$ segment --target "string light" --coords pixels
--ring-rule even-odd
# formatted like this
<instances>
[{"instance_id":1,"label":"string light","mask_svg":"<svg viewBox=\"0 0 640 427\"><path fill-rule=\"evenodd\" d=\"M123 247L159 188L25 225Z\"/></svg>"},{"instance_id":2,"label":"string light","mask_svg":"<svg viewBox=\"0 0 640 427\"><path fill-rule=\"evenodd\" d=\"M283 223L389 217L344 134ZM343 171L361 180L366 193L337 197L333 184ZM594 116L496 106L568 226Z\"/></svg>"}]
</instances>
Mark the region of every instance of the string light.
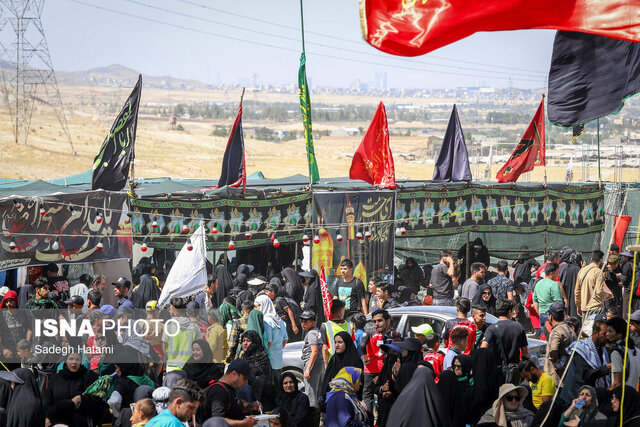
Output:
<instances>
[{"instance_id":1,"label":"string light","mask_svg":"<svg viewBox=\"0 0 640 427\"><path fill-rule=\"evenodd\" d=\"M274 248L278 248L280 245L280 243L278 239L276 237L273 241L273 246Z\"/></svg>"},{"instance_id":2,"label":"string light","mask_svg":"<svg viewBox=\"0 0 640 427\"><path fill-rule=\"evenodd\" d=\"M308 235L306 234L305 233L302 237L303 243L308 243L310 239Z\"/></svg>"},{"instance_id":3,"label":"string light","mask_svg":"<svg viewBox=\"0 0 640 427\"><path fill-rule=\"evenodd\" d=\"M98 212L96 215L96 219L95 219L97 223L102 223L103 219L102 215Z\"/></svg>"},{"instance_id":4,"label":"string light","mask_svg":"<svg viewBox=\"0 0 640 427\"><path fill-rule=\"evenodd\" d=\"M193 250L193 246L190 239L187 242L187 249L188 251L192 251Z\"/></svg>"},{"instance_id":5,"label":"string light","mask_svg":"<svg viewBox=\"0 0 640 427\"><path fill-rule=\"evenodd\" d=\"M211 233L214 234L214 235L218 233L217 227L214 225L211 230Z\"/></svg>"},{"instance_id":6,"label":"string light","mask_svg":"<svg viewBox=\"0 0 640 427\"><path fill-rule=\"evenodd\" d=\"M320 237L316 234L314 237L313 241L315 244L319 244L320 242Z\"/></svg>"},{"instance_id":7,"label":"string light","mask_svg":"<svg viewBox=\"0 0 640 427\"><path fill-rule=\"evenodd\" d=\"M339 232L336 237L336 239L338 242L342 242L343 241L343 237Z\"/></svg>"},{"instance_id":8,"label":"string light","mask_svg":"<svg viewBox=\"0 0 640 427\"><path fill-rule=\"evenodd\" d=\"M357 240L362 240L363 236L361 232L359 230L356 234L356 236L355 236Z\"/></svg>"},{"instance_id":9,"label":"string light","mask_svg":"<svg viewBox=\"0 0 640 427\"><path fill-rule=\"evenodd\" d=\"M11 251L15 250L17 246L14 240L11 240L10 244L9 242L9 247Z\"/></svg>"},{"instance_id":10,"label":"string light","mask_svg":"<svg viewBox=\"0 0 640 427\"><path fill-rule=\"evenodd\" d=\"M21 208L22 210L22 205L18 200L14 199L12 201L16 209L20 210Z\"/></svg>"},{"instance_id":11,"label":"string light","mask_svg":"<svg viewBox=\"0 0 640 427\"><path fill-rule=\"evenodd\" d=\"M98 251L102 251L104 247L102 237L96 246L96 248Z\"/></svg>"},{"instance_id":12,"label":"string light","mask_svg":"<svg viewBox=\"0 0 640 427\"><path fill-rule=\"evenodd\" d=\"M370 239L372 237L372 233L368 230L367 230L364 235L364 236L366 239Z\"/></svg>"},{"instance_id":13,"label":"string light","mask_svg":"<svg viewBox=\"0 0 640 427\"><path fill-rule=\"evenodd\" d=\"M233 240L230 240L228 246L229 250L231 250L235 249L235 244Z\"/></svg>"},{"instance_id":14,"label":"string light","mask_svg":"<svg viewBox=\"0 0 640 427\"><path fill-rule=\"evenodd\" d=\"M252 234L248 229L245 233L245 237L246 239L250 239L252 236Z\"/></svg>"},{"instance_id":15,"label":"string light","mask_svg":"<svg viewBox=\"0 0 640 427\"><path fill-rule=\"evenodd\" d=\"M41 207L39 210L39 214L42 216L46 215L46 209L45 211L44 207Z\"/></svg>"},{"instance_id":16,"label":"string light","mask_svg":"<svg viewBox=\"0 0 640 427\"><path fill-rule=\"evenodd\" d=\"M185 224L183 224L182 229L182 233L185 234L189 232L189 229L187 225Z\"/></svg>"},{"instance_id":17,"label":"string light","mask_svg":"<svg viewBox=\"0 0 640 427\"><path fill-rule=\"evenodd\" d=\"M56 240L54 240L51 246L51 249L56 251L59 250L60 247L58 241Z\"/></svg>"}]
</instances>

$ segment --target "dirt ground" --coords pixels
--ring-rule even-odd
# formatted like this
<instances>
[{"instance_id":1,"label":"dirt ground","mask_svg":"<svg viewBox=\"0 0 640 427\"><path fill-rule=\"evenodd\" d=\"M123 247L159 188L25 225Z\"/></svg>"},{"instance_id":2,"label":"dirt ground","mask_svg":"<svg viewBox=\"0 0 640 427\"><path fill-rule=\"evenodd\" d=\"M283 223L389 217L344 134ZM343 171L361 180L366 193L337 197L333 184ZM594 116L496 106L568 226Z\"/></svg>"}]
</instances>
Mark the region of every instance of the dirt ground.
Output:
<instances>
[{"instance_id":1,"label":"dirt ground","mask_svg":"<svg viewBox=\"0 0 640 427\"><path fill-rule=\"evenodd\" d=\"M71 149L51 108L43 104L35 104L27 146L15 143L10 117L4 104L0 109L0 178L49 179L80 173L89 169L115 117L115 113L107 114L100 110L104 102L124 103L129 89L60 87L76 157L71 155ZM136 140L135 177L218 178L227 138L210 136L215 124L229 126L233 123L198 120L180 120L185 132L170 130L167 118L140 116ZM260 170L268 179L308 173L304 141L300 139L278 143L255 140L245 135L245 146L248 175ZM430 180L433 173L433 158L427 153L424 137L403 137L391 136L391 148L394 154L396 177L415 180ZM352 156L362 137L323 137L315 139L315 148L321 177L347 177ZM190 103L199 101L220 102L238 101L239 94L234 91L173 91L150 89L143 92L143 103ZM342 95L319 95L312 98L315 103L374 105L380 101L375 97L353 97ZM296 94L269 94L248 92L244 99L265 102L298 102ZM274 123L251 123L245 119L244 126L264 126L273 128L303 130L300 122ZM366 127L369 123L314 123L314 129L330 129L348 127ZM564 181L566 167L549 167L547 169L548 181ZM421 98L385 99L385 102L426 103L431 100ZM623 180L637 181L638 170L629 168L623 171ZM544 168L536 168L528 179L541 182L544 177ZM406 161L399 153L414 153L422 160ZM613 170L603 170L603 180L613 180ZM580 167L574 167L574 181L582 178ZM453 100L438 98L432 102L452 104ZM494 177L501 165L494 165L490 176ZM593 167L590 174L592 180L597 176L597 170ZM447 123L428 126L442 128L442 135ZM482 175L486 165L481 164L479 170ZM403 123L396 123L391 126L402 127ZM472 174L477 174L472 164Z\"/></svg>"}]
</instances>

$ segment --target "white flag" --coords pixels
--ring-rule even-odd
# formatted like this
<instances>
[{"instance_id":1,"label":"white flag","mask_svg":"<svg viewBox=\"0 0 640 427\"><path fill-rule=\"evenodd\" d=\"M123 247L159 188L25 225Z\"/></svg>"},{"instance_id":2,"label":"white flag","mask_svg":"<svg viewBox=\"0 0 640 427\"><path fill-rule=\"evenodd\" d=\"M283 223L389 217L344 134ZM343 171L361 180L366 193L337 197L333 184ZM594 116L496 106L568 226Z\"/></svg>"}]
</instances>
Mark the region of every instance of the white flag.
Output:
<instances>
[{"instance_id":1,"label":"white flag","mask_svg":"<svg viewBox=\"0 0 640 427\"><path fill-rule=\"evenodd\" d=\"M486 166L485 165L484 175L484 179L489 179L491 175L492 159L492 153L493 143L490 147L490 150Z\"/></svg>"},{"instance_id":2,"label":"white flag","mask_svg":"<svg viewBox=\"0 0 640 427\"><path fill-rule=\"evenodd\" d=\"M180 252L168 275L158 302L159 307L165 306L174 297L187 297L197 293L202 290L207 282L206 259L206 241L204 224L200 221L200 225L187 242Z\"/></svg>"},{"instance_id":3,"label":"white flag","mask_svg":"<svg viewBox=\"0 0 640 427\"><path fill-rule=\"evenodd\" d=\"M569 165L568 165L566 173L565 182L572 182L573 178L572 168L573 166L573 155L571 155Z\"/></svg>"}]
</instances>

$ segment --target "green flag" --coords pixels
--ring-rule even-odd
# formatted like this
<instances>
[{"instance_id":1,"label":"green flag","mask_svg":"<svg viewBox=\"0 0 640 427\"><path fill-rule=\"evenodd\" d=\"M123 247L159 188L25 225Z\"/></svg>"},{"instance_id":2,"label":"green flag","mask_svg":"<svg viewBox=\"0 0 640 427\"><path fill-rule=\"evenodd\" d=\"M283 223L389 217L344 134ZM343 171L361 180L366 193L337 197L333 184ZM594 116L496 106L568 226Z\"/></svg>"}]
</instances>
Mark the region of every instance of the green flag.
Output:
<instances>
[{"instance_id":1,"label":"green flag","mask_svg":"<svg viewBox=\"0 0 640 427\"><path fill-rule=\"evenodd\" d=\"M305 137L307 158L308 162L310 182L316 184L319 180L319 174L314 149L312 129L311 112L309 93L307 82L305 65L306 63L305 54L302 53L300 61L300 65L298 77L300 102Z\"/></svg>"}]
</instances>

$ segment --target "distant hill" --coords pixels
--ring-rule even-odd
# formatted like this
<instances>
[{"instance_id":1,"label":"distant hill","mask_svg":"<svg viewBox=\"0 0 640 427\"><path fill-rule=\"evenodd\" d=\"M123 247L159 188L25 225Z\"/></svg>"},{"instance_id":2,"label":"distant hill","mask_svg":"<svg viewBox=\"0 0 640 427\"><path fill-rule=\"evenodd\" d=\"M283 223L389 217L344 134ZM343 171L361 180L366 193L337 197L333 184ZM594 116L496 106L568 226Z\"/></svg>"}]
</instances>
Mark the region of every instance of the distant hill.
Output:
<instances>
[{"instance_id":1,"label":"distant hill","mask_svg":"<svg viewBox=\"0 0 640 427\"><path fill-rule=\"evenodd\" d=\"M134 86L138 78L139 72L130 68L117 64L113 64L105 67L99 67L84 71L66 72L57 70L56 75L58 83L67 86L85 86L92 85L110 87L120 87L118 86L130 87ZM189 80L181 79L165 76L153 76L143 75L144 86L148 88L174 89L177 90L202 90L207 88L208 84L195 80ZM0 62L0 66L5 67L9 64Z\"/></svg>"}]
</instances>

